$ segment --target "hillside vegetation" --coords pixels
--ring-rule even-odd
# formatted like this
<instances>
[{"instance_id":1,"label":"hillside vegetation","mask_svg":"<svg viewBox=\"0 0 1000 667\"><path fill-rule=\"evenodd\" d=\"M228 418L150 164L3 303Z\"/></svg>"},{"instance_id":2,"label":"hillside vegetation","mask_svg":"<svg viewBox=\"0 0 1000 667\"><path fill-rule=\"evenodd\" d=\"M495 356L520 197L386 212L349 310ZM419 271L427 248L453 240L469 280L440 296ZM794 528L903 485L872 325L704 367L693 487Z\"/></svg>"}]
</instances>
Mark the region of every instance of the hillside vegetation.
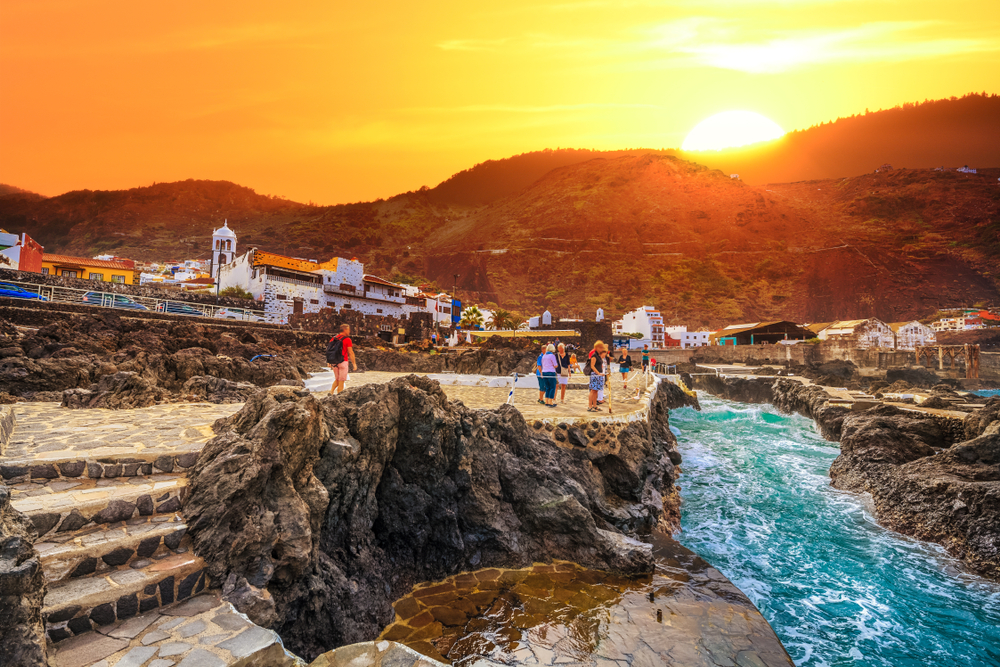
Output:
<instances>
[{"instance_id":1,"label":"hillside vegetation","mask_svg":"<svg viewBox=\"0 0 1000 667\"><path fill-rule=\"evenodd\" d=\"M208 258L211 232L226 219L239 236L239 252L252 247L309 259L358 256L369 271L397 280L450 289L457 273L460 297L529 314L549 308L558 315L592 316L599 305L613 316L643 304L659 306L669 321L697 327L784 317L806 322L876 316L892 321L922 317L942 307L1000 302L1000 168L973 174L925 169L895 169L886 173L758 186L729 178L727 173L656 151L547 151L479 165L437 186L374 202L318 207L267 196L231 183L189 180L121 191L79 191L49 198L15 193L0 197L0 227L33 235L49 251L90 256L104 251L143 260Z\"/></svg>"}]
</instances>

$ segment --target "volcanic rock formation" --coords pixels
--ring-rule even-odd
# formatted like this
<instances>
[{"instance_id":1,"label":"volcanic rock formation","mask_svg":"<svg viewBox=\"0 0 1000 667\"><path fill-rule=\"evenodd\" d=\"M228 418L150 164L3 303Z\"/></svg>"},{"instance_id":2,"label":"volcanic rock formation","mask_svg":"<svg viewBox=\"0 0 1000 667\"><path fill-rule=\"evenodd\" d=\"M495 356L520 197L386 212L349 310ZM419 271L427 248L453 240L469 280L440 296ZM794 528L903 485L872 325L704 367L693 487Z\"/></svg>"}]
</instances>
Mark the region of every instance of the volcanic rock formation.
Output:
<instances>
[{"instance_id":1,"label":"volcanic rock formation","mask_svg":"<svg viewBox=\"0 0 1000 667\"><path fill-rule=\"evenodd\" d=\"M45 638L42 617L42 604L45 593L45 582L38 555L33 546L33 528L29 520L10 505L10 490L0 483L0 611L0 665L45 665Z\"/></svg>"},{"instance_id":2,"label":"volcanic rock formation","mask_svg":"<svg viewBox=\"0 0 1000 667\"><path fill-rule=\"evenodd\" d=\"M696 402L682 392L659 391L652 400L650 423L635 421L621 428L611 451L558 444L543 433L534 433L514 407L479 412L449 401L436 382L414 375L382 385L368 385L322 400L295 388L273 387L255 394L239 412L215 425L219 435L206 445L192 475L185 510L197 553L207 561L212 580L224 582L224 595L257 622L277 629L291 650L308 658L343 644L373 639L393 617L391 603L419 581L439 579L467 568L516 567L556 558L623 572L649 571L653 565L649 547L629 536L657 528L676 529L675 440L667 425L668 408Z\"/></svg>"}]
</instances>

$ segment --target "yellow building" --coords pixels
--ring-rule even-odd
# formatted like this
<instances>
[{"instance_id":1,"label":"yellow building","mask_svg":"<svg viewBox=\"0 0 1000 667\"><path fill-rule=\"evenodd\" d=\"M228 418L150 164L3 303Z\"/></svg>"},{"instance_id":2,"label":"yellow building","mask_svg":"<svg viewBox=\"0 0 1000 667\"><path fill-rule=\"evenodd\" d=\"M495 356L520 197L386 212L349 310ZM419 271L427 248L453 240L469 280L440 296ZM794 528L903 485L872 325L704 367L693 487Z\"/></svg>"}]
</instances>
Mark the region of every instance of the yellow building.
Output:
<instances>
[{"instance_id":1,"label":"yellow building","mask_svg":"<svg viewBox=\"0 0 1000 667\"><path fill-rule=\"evenodd\" d=\"M44 253L42 259L41 274L79 279L127 284L138 284L138 274L133 260L122 259L106 260L92 259L59 255Z\"/></svg>"}]
</instances>

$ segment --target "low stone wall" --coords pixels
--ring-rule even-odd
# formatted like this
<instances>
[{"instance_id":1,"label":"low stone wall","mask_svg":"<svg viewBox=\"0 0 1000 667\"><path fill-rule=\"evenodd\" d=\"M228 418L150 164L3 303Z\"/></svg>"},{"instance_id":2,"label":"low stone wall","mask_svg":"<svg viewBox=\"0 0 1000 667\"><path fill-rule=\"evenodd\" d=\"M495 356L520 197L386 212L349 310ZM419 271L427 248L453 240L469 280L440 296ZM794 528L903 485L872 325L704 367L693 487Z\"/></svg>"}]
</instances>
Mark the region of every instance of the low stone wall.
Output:
<instances>
[{"instance_id":1,"label":"low stone wall","mask_svg":"<svg viewBox=\"0 0 1000 667\"><path fill-rule=\"evenodd\" d=\"M12 405L0 405L0 456L5 454L7 447L12 439L16 421L14 411Z\"/></svg>"},{"instance_id":2,"label":"low stone wall","mask_svg":"<svg viewBox=\"0 0 1000 667\"><path fill-rule=\"evenodd\" d=\"M338 311L331 308L325 308L315 313L294 314L289 316L289 324L292 328L329 334L337 333L341 324L350 324L353 337L375 337L385 331L396 335L402 328L408 343L428 339L434 331L431 313L413 313L409 318L399 318L391 316L369 315L356 311L343 309ZM451 330L442 328L442 332Z\"/></svg>"}]
</instances>

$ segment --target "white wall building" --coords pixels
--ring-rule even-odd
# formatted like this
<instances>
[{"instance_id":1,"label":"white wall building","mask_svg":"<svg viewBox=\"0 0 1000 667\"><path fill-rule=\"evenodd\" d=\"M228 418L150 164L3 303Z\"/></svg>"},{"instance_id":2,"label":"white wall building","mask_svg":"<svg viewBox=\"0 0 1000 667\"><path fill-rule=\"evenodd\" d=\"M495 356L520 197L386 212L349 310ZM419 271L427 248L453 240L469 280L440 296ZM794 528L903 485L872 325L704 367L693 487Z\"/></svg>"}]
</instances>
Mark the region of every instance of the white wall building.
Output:
<instances>
[{"instance_id":1,"label":"white wall building","mask_svg":"<svg viewBox=\"0 0 1000 667\"><path fill-rule=\"evenodd\" d=\"M643 306L635 310L627 313L618 321L614 323L613 330L617 333L639 333L643 338L652 340L651 347L656 348L663 348L665 332L662 315L653 306Z\"/></svg>"},{"instance_id":2,"label":"white wall building","mask_svg":"<svg viewBox=\"0 0 1000 667\"><path fill-rule=\"evenodd\" d=\"M212 258L209 272L211 277L217 278L220 267L233 261L236 251L237 236L228 226L228 221L226 220L223 227L218 229L213 232L212 252L211 256Z\"/></svg>"},{"instance_id":3,"label":"white wall building","mask_svg":"<svg viewBox=\"0 0 1000 667\"><path fill-rule=\"evenodd\" d=\"M863 320L839 321L831 323L818 331L816 336L821 340L855 337L858 348L864 349L873 347L891 349L895 347L895 334L889 325L876 318L870 318Z\"/></svg>"},{"instance_id":4,"label":"white wall building","mask_svg":"<svg viewBox=\"0 0 1000 667\"><path fill-rule=\"evenodd\" d=\"M912 350L919 346L930 345L936 345L936 336L932 328L917 321L891 323L890 325L895 335L895 349L906 350Z\"/></svg>"},{"instance_id":5,"label":"white wall building","mask_svg":"<svg viewBox=\"0 0 1000 667\"><path fill-rule=\"evenodd\" d=\"M705 331L691 332L685 331L680 334L681 348L684 349L694 347L709 346L709 337L712 332Z\"/></svg>"}]
</instances>

